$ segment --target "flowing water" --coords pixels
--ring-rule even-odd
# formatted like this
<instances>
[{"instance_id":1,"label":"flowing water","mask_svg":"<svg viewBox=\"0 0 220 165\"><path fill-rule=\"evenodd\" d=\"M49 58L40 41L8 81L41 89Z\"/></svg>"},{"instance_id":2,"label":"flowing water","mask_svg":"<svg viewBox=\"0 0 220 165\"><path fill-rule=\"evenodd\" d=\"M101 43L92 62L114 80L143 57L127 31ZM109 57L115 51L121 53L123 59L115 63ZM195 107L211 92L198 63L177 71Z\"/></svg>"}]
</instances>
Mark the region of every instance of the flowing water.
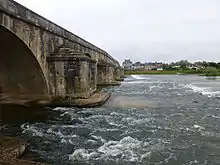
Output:
<instances>
[{"instance_id":1,"label":"flowing water","mask_svg":"<svg viewBox=\"0 0 220 165\"><path fill-rule=\"evenodd\" d=\"M112 92L112 97L106 104L98 108L86 108L82 109L57 107L48 114L48 118L21 122L19 125L22 131L22 136L30 142L26 157L31 157L36 160L57 165L90 165L94 164L107 165L133 165L137 164L156 165L195 165L193 164L205 165L220 164L220 79L208 79L204 77L196 76L170 75L150 76L129 76L119 87L111 87L103 89Z\"/></svg>"}]
</instances>

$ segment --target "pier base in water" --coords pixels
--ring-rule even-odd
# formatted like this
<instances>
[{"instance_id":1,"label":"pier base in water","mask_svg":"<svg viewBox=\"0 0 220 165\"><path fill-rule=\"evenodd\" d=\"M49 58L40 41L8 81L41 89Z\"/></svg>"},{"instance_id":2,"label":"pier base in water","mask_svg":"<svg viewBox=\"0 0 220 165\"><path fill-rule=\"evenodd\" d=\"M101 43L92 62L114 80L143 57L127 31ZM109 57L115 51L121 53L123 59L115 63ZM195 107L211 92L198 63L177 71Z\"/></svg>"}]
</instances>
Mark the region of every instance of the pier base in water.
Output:
<instances>
[{"instance_id":1,"label":"pier base in water","mask_svg":"<svg viewBox=\"0 0 220 165\"><path fill-rule=\"evenodd\" d=\"M112 95L108 92L97 92L93 94L88 98L84 99L77 99L69 97L67 98L60 97L56 97L36 96L2 96L0 100L0 105L17 105L27 107L41 106L44 107L59 107L57 106L66 107L91 107L100 106L104 104L109 98Z\"/></svg>"},{"instance_id":2,"label":"pier base in water","mask_svg":"<svg viewBox=\"0 0 220 165\"><path fill-rule=\"evenodd\" d=\"M98 87L104 87L113 86L117 86L121 85L121 82L117 81L109 83L105 83L97 84Z\"/></svg>"},{"instance_id":3,"label":"pier base in water","mask_svg":"<svg viewBox=\"0 0 220 165\"><path fill-rule=\"evenodd\" d=\"M52 101L48 106L53 107L59 107L57 106L66 107L72 107L87 108L99 106L103 105L109 98L112 95L108 92L97 92L99 93L95 93L88 98L86 99L60 99Z\"/></svg>"}]
</instances>

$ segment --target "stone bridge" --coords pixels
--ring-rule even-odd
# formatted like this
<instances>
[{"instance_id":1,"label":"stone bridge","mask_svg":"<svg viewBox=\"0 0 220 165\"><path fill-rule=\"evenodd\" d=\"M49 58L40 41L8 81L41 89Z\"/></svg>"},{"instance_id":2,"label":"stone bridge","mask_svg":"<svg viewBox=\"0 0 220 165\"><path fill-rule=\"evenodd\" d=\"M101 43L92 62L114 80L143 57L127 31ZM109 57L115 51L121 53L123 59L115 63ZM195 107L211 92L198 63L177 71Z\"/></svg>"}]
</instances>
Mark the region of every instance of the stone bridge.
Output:
<instances>
[{"instance_id":1,"label":"stone bridge","mask_svg":"<svg viewBox=\"0 0 220 165\"><path fill-rule=\"evenodd\" d=\"M87 98L96 91L97 85L114 84L116 80L121 78L122 74L122 70L118 62L106 52L81 38L37 14L16 2L12 0L1 0L0 3L0 93L12 95L46 95L64 97L83 98Z\"/></svg>"}]
</instances>

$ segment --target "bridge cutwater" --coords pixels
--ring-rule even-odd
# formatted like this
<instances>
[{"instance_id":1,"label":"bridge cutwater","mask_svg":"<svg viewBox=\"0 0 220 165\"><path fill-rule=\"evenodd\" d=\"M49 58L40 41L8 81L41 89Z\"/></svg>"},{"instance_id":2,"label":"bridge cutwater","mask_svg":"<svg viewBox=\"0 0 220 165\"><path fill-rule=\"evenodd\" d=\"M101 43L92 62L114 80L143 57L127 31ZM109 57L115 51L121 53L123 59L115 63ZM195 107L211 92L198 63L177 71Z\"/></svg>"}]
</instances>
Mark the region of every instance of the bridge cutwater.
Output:
<instances>
[{"instance_id":1,"label":"bridge cutwater","mask_svg":"<svg viewBox=\"0 0 220 165\"><path fill-rule=\"evenodd\" d=\"M123 77L123 71L118 61L116 60L105 51L88 42L83 39L59 26L34 12L12 0L1 0L0 3L0 93L2 98L13 98L22 97L24 101L25 99L31 96L41 97L48 96L51 98L61 98L88 99L97 91L97 85L113 85Z\"/></svg>"}]
</instances>

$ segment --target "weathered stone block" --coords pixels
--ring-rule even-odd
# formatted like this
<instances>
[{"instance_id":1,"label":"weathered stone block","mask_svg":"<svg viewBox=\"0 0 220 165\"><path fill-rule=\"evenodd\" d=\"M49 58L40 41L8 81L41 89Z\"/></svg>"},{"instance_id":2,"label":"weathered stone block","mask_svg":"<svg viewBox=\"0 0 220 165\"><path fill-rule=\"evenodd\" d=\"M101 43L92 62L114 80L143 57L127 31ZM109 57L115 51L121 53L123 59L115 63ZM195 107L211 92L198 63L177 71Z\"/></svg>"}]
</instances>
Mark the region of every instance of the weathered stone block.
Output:
<instances>
[{"instance_id":1,"label":"weathered stone block","mask_svg":"<svg viewBox=\"0 0 220 165\"><path fill-rule=\"evenodd\" d=\"M115 78L114 74L115 74L114 66L108 63L102 62L100 64L99 62L97 66L98 80L98 85L111 84L114 82L115 82Z\"/></svg>"},{"instance_id":2,"label":"weathered stone block","mask_svg":"<svg viewBox=\"0 0 220 165\"><path fill-rule=\"evenodd\" d=\"M59 88L60 89L55 92L57 96L65 97L78 98L88 98L95 90L96 92L96 78L95 78L97 73L95 67L96 69L96 64L94 60L92 60L90 55L89 54L85 54L79 53L67 48L63 48L58 50L49 57L48 58L48 62L51 66L51 72L53 76L54 78L55 76L55 85L54 83L55 88Z\"/></svg>"}]
</instances>

